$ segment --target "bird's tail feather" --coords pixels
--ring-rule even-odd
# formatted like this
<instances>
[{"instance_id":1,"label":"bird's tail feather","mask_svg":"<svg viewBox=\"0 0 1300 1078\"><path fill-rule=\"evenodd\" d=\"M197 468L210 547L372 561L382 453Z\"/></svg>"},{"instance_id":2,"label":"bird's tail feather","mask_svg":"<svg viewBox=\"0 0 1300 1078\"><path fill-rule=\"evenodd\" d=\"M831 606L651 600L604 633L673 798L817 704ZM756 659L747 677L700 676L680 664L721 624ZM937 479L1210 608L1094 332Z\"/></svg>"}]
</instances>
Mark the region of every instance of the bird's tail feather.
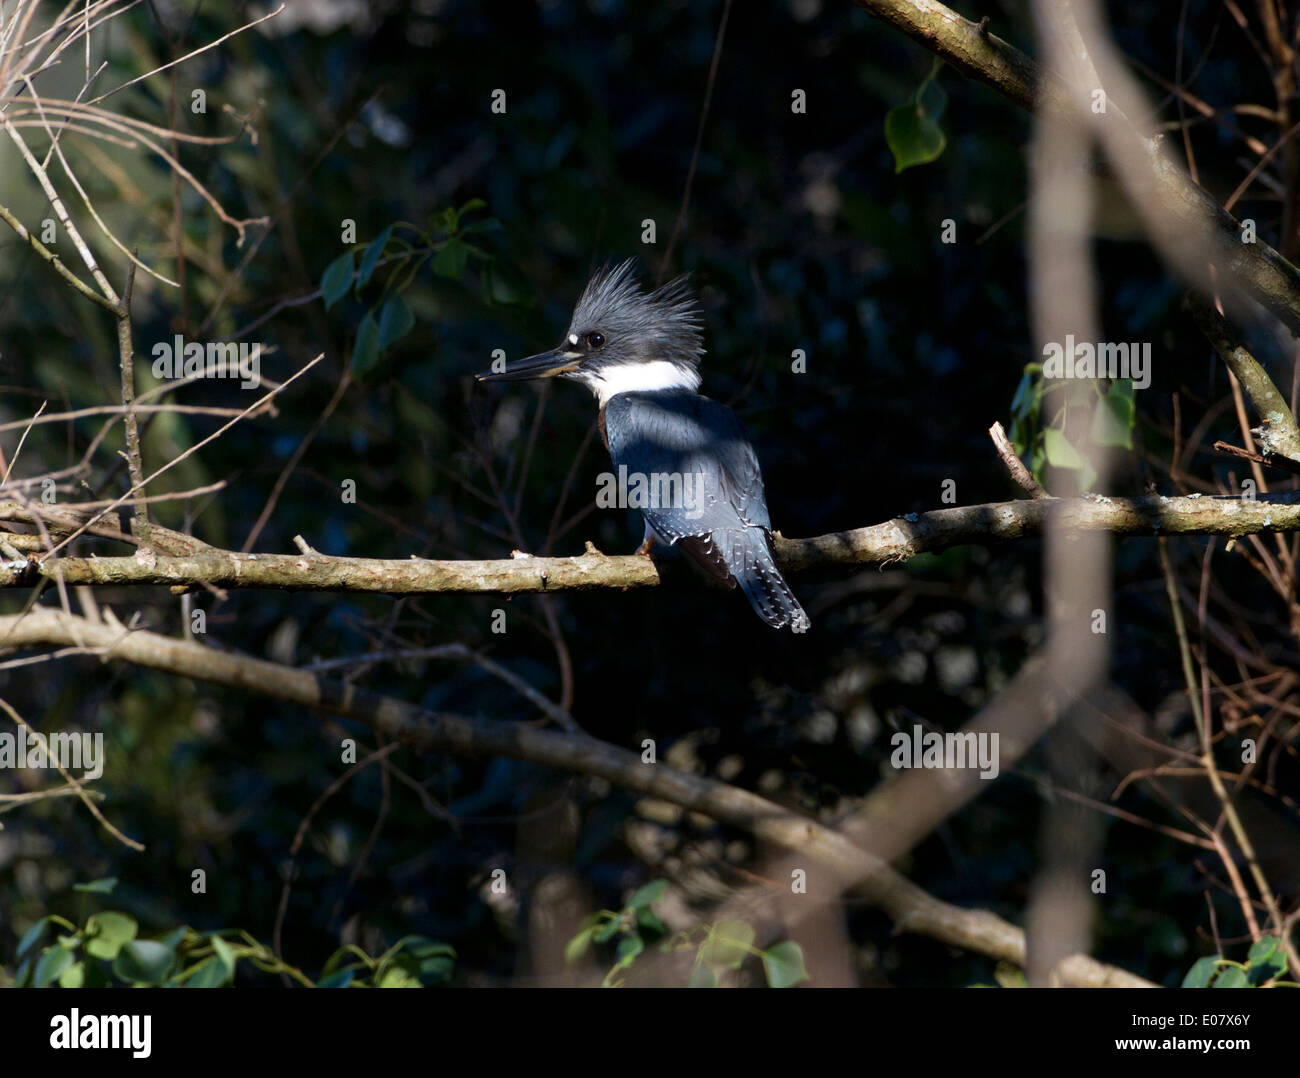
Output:
<instances>
[{"instance_id":1,"label":"bird's tail feather","mask_svg":"<svg viewBox=\"0 0 1300 1078\"><path fill-rule=\"evenodd\" d=\"M733 575L756 612L769 625L778 629L788 626L796 633L806 632L811 622L776 566L766 533L757 527L714 532L713 539L722 550Z\"/></svg>"}]
</instances>

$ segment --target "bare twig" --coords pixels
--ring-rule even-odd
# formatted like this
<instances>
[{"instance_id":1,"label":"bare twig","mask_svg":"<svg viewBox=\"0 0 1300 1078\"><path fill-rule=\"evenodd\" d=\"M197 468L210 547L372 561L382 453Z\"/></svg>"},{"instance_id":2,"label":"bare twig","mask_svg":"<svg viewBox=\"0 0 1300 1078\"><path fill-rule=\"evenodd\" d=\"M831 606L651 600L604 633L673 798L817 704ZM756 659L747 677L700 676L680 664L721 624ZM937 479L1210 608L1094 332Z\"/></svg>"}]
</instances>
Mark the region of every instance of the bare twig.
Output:
<instances>
[{"instance_id":1,"label":"bare twig","mask_svg":"<svg viewBox=\"0 0 1300 1078\"><path fill-rule=\"evenodd\" d=\"M996 421L989 431L999 456L1006 466L1013 481L1034 498L1039 499L1049 497L1048 493L1036 480L1018 457L1001 423Z\"/></svg>"},{"instance_id":2,"label":"bare twig","mask_svg":"<svg viewBox=\"0 0 1300 1078\"><path fill-rule=\"evenodd\" d=\"M1217 452L1254 463L1279 469L1295 474L1300 475L1300 462L1289 458L1272 454L1263 454L1251 451L1220 440L1213 443L1213 449Z\"/></svg>"}]
</instances>

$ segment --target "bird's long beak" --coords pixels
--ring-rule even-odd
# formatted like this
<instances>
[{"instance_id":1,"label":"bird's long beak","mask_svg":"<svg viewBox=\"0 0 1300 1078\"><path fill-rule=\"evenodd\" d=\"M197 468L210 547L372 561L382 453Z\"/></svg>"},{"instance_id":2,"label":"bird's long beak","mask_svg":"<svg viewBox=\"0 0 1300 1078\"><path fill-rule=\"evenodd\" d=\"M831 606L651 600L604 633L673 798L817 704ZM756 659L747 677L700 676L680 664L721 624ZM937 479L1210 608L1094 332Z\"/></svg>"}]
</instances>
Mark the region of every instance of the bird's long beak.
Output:
<instances>
[{"instance_id":1,"label":"bird's long beak","mask_svg":"<svg viewBox=\"0 0 1300 1078\"><path fill-rule=\"evenodd\" d=\"M558 348L519 361L505 371L481 373L476 375L477 380L484 382L519 381L554 377L575 369L583 358L583 354Z\"/></svg>"}]
</instances>

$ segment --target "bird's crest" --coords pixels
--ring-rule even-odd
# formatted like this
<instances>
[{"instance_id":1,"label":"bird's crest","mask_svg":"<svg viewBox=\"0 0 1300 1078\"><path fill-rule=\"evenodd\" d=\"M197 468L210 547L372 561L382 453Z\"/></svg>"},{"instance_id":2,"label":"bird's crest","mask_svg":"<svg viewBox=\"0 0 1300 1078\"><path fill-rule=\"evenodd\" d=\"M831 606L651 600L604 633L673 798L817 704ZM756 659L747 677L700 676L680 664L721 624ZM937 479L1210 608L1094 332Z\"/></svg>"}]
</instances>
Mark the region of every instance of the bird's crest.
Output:
<instances>
[{"instance_id":1,"label":"bird's crest","mask_svg":"<svg viewBox=\"0 0 1300 1078\"><path fill-rule=\"evenodd\" d=\"M698 364L702 352L701 313L685 274L650 292L646 292L635 274L636 259L628 259L618 264L607 264L593 275L576 304L569 332L578 336L596 329L622 344L635 346L647 356L693 367Z\"/></svg>"}]
</instances>

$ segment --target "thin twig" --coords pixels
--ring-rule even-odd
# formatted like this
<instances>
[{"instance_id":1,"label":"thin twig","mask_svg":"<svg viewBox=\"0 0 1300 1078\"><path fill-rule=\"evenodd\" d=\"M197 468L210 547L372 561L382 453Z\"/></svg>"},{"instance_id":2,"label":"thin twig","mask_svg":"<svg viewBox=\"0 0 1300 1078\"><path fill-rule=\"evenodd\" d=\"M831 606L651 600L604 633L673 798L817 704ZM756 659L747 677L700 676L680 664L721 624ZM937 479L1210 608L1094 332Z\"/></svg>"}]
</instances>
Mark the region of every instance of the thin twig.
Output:
<instances>
[{"instance_id":1,"label":"thin twig","mask_svg":"<svg viewBox=\"0 0 1300 1078\"><path fill-rule=\"evenodd\" d=\"M1000 457L1007 468L1012 479L1035 499L1048 498L1048 493L1031 474L1017 455L1001 423L996 421L988 430Z\"/></svg>"}]
</instances>

